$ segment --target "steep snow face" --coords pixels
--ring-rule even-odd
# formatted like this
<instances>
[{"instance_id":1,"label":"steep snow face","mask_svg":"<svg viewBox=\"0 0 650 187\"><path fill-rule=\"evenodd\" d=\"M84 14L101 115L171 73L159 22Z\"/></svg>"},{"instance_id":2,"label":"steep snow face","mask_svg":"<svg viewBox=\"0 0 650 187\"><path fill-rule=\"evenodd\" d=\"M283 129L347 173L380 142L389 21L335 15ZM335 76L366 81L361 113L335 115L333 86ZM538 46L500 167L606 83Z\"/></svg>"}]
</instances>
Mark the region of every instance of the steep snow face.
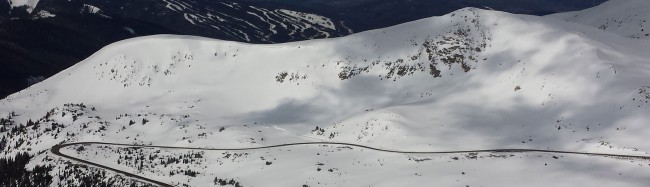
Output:
<instances>
[{"instance_id":1,"label":"steep snow face","mask_svg":"<svg viewBox=\"0 0 650 187\"><path fill-rule=\"evenodd\" d=\"M650 1L644 0L610 0L598 6L584 10L573 12L561 13L550 15L548 16L572 22L580 23L618 34L625 37L645 40L650 39Z\"/></svg>"},{"instance_id":2,"label":"steep snow face","mask_svg":"<svg viewBox=\"0 0 650 187\"><path fill-rule=\"evenodd\" d=\"M52 164L50 152L41 152L60 142L89 141L204 147L237 147L308 141L330 141L355 143L391 149L418 151L503 148L528 148L636 154L645 155L650 146L646 142L650 94L650 56L647 42L626 39L591 28L552 19L472 9L463 9L450 14L340 38L271 45L254 45L195 37L162 35L130 39L110 45L78 64L40 83L0 101L0 115L9 120L6 131L0 134L9 138L3 153L10 156L22 150L38 155L33 164ZM208 161L214 164L229 161L224 167L241 172L226 172L217 168L207 169L201 161L189 167L202 173L200 180L189 180L192 176L165 177L174 171L152 169L142 170L142 165L124 164L119 152L98 147L84 153L78 149L75 153L118 168L139 167L128 170L171 183L181 182L200 187L216 177L236 178L245 184L264 185L255 173L266 170L255 165L261 160L251 160L246 170L241 170L238 158L277 158L280 163L266 164L287 171L305 171L299 164L289 164L297 156L285 152L293 150L307 163L351 159L353 163L335 162L331 172L340 175L367 174L367 165L387 165L384 171L411 171L415 168L424 168L426 177L415 180L427 185L450 174L426 162L422 165L410 163L434 158L399 155L369 156L368 152L322 153L315 148L276 149L265 153L258 152ZM576 171L562 174L582 178L579 182L586 186L605 182L612 185L641 186L646 184L629 179L641 174L619 175L620 170L632 171L636 164L627 165L594 159L600 164L597 170L617 174L605 179L601 173L586 172L590 167L575 166ZM381 178L341 179L334 175L300 172L283 182L293 187L317 176L330 185L355 186L382 183ZM488 169L499 165L475 161L486 175L474 176L472 184L515 185L499 183L507 180L491 180ZM551 183L567 186L575 185L576 181L556 180L554 175L548 175L531 186L543 186ZM472 166L450 164L446 166L454 171ZM529 167L509 167L515 176ZM440 162L464 162L455 155ZM528 166L525 159L513 161L513 166ZM559 167L545 170L552 174L568 169ZM164 167L157 160L144 168ZM396 176L417 176L423 173L402 173ZM30 119L38 123L19 127ZM108 153L94 157L93 151ZM315 153L323 157L310 158ZM648 161L637 161L645 166Z\"/></svg>"}]
</instances>

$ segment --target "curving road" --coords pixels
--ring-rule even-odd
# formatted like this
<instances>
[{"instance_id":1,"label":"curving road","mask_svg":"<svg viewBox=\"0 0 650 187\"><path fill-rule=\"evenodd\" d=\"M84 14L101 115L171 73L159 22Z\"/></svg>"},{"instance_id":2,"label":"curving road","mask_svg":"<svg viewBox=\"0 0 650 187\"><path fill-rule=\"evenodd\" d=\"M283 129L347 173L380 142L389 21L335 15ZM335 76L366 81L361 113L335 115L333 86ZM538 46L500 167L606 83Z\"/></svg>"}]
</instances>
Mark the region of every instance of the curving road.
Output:
<instances>
[{"instance_id":1,"label":"curving road","mask_svg":"<svg viewBox=\"0 0 650 187\"><path fill-rule=\"evenodd\" d=\"M335 142L307 142L283 144L267 146L244 148L210 148L188 147L163 146L143 145L97 142L77 142L73 143L68 143L57 145L51 148L51 152L56 155L75 161L85 164L109 170L123 175L129 177L159 186L170 187L173 185L151 179L131 173L103 165L84 160L60 153L60 149L70 146L79 145L107 145L133 147L146 148L174 149L195 150L220 151L239 151L254 150L304 145L337 145L357 147L367 149L383 152L409 154L441 154L464 153L478 153L482 152L495 153L517 153L532 152L545 153L566 154L581 155L594 156L613 157L635 159L646 159L650 160L650 156L630 155L612 154L569 151L542 150L538 149L492 149L474 150L452 151L403 151L379 148L356 144Z\"/></svg>"}]
</instances>

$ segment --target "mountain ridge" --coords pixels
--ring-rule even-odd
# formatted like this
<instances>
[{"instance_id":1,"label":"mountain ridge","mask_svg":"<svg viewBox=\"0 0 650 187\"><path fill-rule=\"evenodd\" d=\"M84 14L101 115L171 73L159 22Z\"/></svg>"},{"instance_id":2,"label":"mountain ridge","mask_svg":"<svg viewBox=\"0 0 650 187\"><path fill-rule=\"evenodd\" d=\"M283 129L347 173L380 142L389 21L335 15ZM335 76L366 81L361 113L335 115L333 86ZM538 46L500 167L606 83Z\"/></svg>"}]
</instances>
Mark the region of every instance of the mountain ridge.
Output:
<instances>
[{"instance_id":1,"label":"mountain ridge","mask_svg":"<svg viewBox=\"0 0 650 187\"><path fill-rule=\"evenodd\" d=\"M603 30L621 35L633 39L650 39L650 23L647 23L650 18L650 14L647 10L650 6L647 2L640 0L610 0L599 6L579 11L554 14L548 16L555 18L577 23L591 26Z\"/></svg>"},{"instance_id":2,"label":"mountain ridge","mask_svg":"<svg viewBox=\"0 0 650 187\"><path fill-rule=\"evenodd\" d=\"M338 37L361 31L386 27L412 20L445 14L463 7L492 8L516 13L543 14L580 9L600 4L602 0L589 2L569 1L548 2L544 1L532 1L528 4L514 3L509 0L483 1L466 0L462 2L436 1L413 1L397 3L380 0L348 2L334 1L323 2L313 1L265 1L258 0L223 2L200 0L187 1L151 0L120 2L89 0L58 1L54 0L33 1L29 0L0 0L0 20L4 20L0 27L21 29L0 30L0 38L5 49L12 50L12 54L0 54L6 60L1 85L0 98L25 88L83 59L106 44L132 37L155 34L174 34L197 35L230 40L243 41L254 43L278 43L318 38ZM39 49L28 52L20 52L25 48ZM53 35L61 40L50 40ZM410 14L401 14L400 11L408 11ZM33 58L46 55L48 58Z\"/></svg>"}]
</instances>

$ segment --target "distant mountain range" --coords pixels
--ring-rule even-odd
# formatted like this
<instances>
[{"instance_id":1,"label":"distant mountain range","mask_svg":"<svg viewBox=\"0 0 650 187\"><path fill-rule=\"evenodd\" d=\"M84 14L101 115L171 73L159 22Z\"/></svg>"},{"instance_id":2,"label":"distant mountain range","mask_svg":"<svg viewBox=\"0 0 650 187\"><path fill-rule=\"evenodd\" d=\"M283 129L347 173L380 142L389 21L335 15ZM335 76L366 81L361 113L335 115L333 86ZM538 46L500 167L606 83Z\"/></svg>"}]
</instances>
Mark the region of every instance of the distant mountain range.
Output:
<instances>
[{"instance_id":1,"label":"distant mountain range","mask_svg":"<svg viewBox=\"0 0 650 187\"><path fill-rule=\"evenodd\" d=\"M140 36L158 34L173 34L192 35L251 43L277 43L343 36L358 32L390 26L432 16L442 15L463 7L475 7L500 10L508 12L539 15L581 9L601 3L605 0L590 0L554 1L536 0L523 2L515 0L493 0L489 1L469 0L420 0L398 1L388 0L328 1L310 0L306 1L262 0L224 1L202 0L149 0L127 1L99 0L0 0L0 60L0 98L23 89L32 84L50 76L84 59L102 47L119 40Z\"/></svg>"},{"instance_id":2,"label":"distant mountain range","mask_svg":"<svg viewBox=\"0 0 650 187\"><path fill-rule=\"evenodd\" d=\"M485 9L490 9L519 14L540 15L579 10L598 5L607 0L351 0L246 0L242 0L243 2L256 3L280 3L290 5L314 12L334 19L343 21L351 28L356 31L362 31L386 27L419 19L443 15L465 7L473 7Z\"/></svg>"}]
</instances>

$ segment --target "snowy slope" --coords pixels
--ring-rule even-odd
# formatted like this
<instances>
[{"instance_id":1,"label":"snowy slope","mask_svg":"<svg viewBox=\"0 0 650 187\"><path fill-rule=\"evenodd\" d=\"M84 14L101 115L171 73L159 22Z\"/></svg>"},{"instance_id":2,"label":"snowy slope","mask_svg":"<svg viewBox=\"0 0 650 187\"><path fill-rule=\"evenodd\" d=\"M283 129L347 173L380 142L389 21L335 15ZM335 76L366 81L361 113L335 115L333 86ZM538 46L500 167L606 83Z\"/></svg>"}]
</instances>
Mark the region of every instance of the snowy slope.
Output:
<instances>
[{"instance_id":1,"label":"snowy slope","mask_svg":"<svg viewBox=\"0 0 650 187\"><path fill-rule=\"evenodd\" d=\"M278 43L347 35L353 32L339 21L301 8L297 8L280 4L251 3L205 0L180 1L174 0L109 1L101 0L43 0L29 13L25 12L24 7L16 7L12 10L7 0L0 0L0 33L2 37L0 56L0 98L19 91L29 86L27 79L31 77L48 77L86 58L108 44L128 38L157 34L174 34L193 35L219 39L252 43Z\"/></svg>"},{"instance_id":2,"label":"snowy slope","mask_svg":"<svg viewBox=\"0 0 650 187\"><path fill-rule=\"evenodd\" d=\"M650 1L644 0L610 0L600 5L584 10L572 12L561 13L550 15L548 16L568 21L587 25L618 34L625 37L639 39L650 39L650 17Z\"/></svg>"},{"instance_id":3,"label":"snowy slope","mask_svg":"<svg viewBox=\"0 0 650 187\"><path fill-rule=\"evenodd\" d=\"M64 162L45 150L61 142L91 141L201 147L244 147L308 141L336 141L409 151L435 151L502 148L528 148L647 155L647 126L650 119L650 56L647 42L627 39L589 27L542 17L509 14L469 8L439 17L433 17L388 28L360 33L341 38L270 45L255 45L186 36L161 35L131 39L109 45L86 60L40 83L0 101L0 116L11 121L4 125L10 130L0 134L9 138L2 154L9 156L23 150L38 155L31 164L55 164L58 170L64 170ZM646 186L649 161L541 154L417 155L375 153L356 148L312 146L240 152L191 152L176 150L131 149L106 146L69 149L67 153L170 183L203 186L217 178L234 179L248 186L265 186L275 179L271 186L388 186L404 182L421 185L437 182L443 186L512 186L525 184L529 186L591 186L595 185ZM148 156L148 162L134 159L133 155ZM190 159L186 162L173 162L179 156ZM30 120L39 124L18 128Z\"/></svg>"}]
</instances>

